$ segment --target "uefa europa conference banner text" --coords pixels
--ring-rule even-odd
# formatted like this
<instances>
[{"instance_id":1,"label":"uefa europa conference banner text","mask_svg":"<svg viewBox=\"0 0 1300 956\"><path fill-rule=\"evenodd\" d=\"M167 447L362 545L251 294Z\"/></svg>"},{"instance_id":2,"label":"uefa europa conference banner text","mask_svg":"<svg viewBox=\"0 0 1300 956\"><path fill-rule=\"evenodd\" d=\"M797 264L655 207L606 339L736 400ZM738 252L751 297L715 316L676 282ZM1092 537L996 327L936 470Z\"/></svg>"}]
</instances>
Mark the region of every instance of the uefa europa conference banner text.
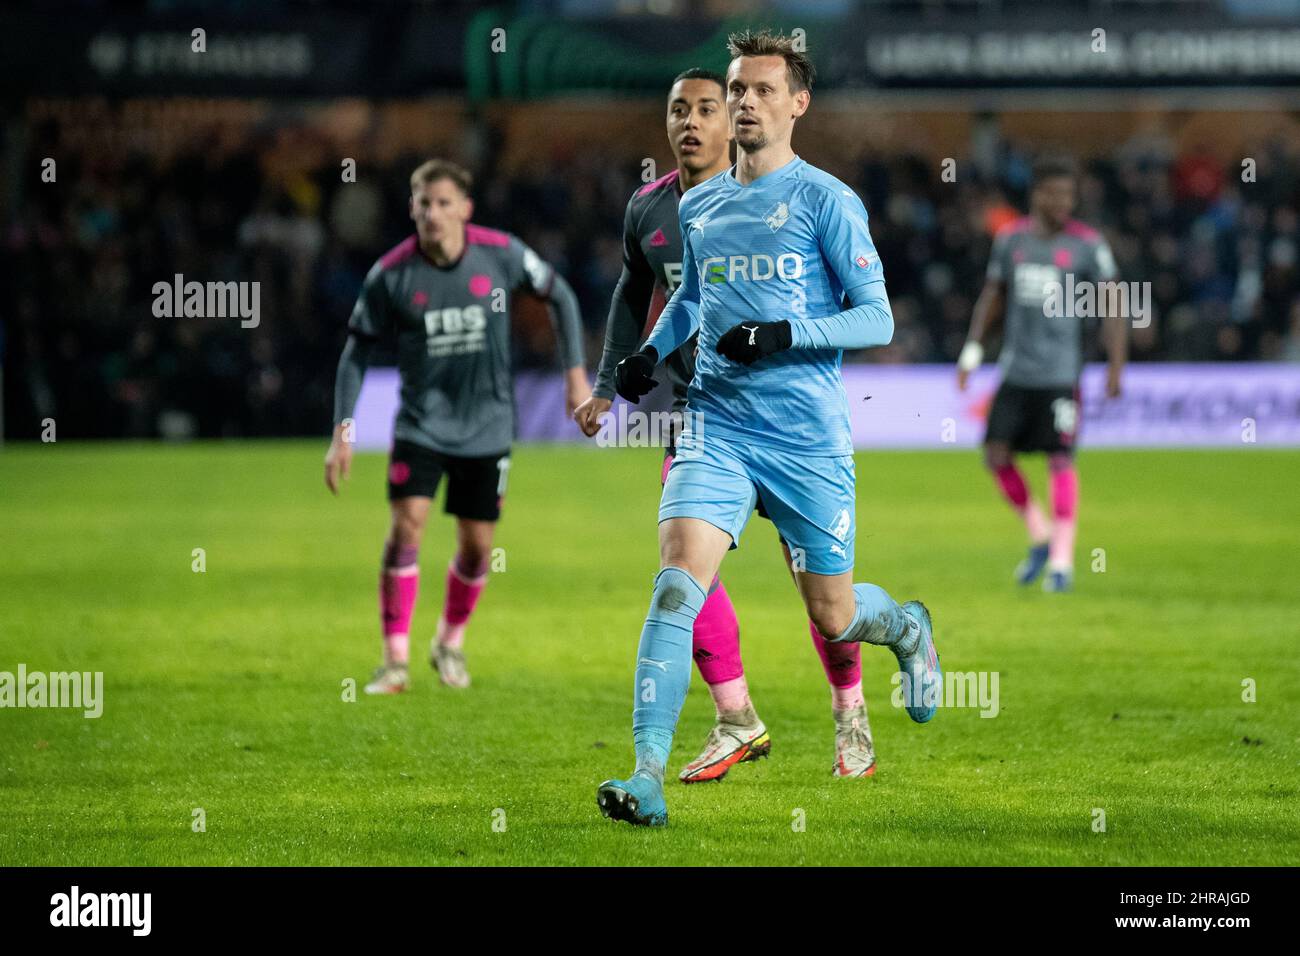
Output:
<instances>
[{"instance_id":1,"label":"uefa europa conference banner text","mask_svg":"<svg viewBox=\"0 0 1300 956\"><path fill-rule=\"evenodd\" d=\"M1130 365L1125 371L1123 397L1112 401L1104 398L1105 366L1089 366L1083 375L1080 442L1085 447L1300 446L1300 364L1151 363ZM999 374L989 365L974 376L966 393L957 392L953 365L888 365L854 364L843 367L856 448L967 448L979 445ZM516 376L519 441L588 442L565 415L562 381L558 373L529 372ZM356 435L359 448L386 449L390 446L398 383L395 369L377 368L369 370L356 412ZM615 402L614 415L668 410L670 397L663 386L636 407ZM630 426L621 433L638 434Z\"/></svg>"}]
</instances>

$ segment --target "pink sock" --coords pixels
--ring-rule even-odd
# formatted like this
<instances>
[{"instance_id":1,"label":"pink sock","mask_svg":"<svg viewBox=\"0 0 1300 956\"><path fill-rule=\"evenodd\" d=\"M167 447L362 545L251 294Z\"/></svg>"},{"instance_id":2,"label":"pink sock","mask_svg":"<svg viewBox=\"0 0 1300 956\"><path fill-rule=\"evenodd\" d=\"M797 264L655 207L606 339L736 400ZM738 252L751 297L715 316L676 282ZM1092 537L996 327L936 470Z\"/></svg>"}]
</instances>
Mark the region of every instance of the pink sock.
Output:
<instances>
[{"instance_id":1,"label":"pink sock","mask_svg":"<svg viewBox=\"0 0 1300 956\"><path fill-rule=\"evenodd\" d=\"M707 597L694 623L692 654L702 677L711 687L743 677L743 670L739 648L739 626L733 605L720 579L716 575Z\"/></svg>"},{"instance_id":2,"label":"pink sock","mask_svg":"<svg viewBox=\"0 0 1300 956\"><path fill-rule=\"evenodd\" d=\"M1069 456L1052 456L1049 461L1054 519L1049 550L1049 562L1051 567L1058 569L1073 568L1078 504L1078 474Z\"/></svg>"},{"instance_id":3,"label":"pink sock","mask_svg":"<svg viewBox=\"0 0 1300 956\"><path fill-rule=\"evenodd\" d=\"M385 649L385 661L390 664L409 662L409 630L418 591L418 548L411 547L403 548L395 546L392 542L386 542L379 588L382 630Z\"/></svg>"},{"instance_id":4,"label":"pink sock","mask_svg":"<svg viewBox=\"0 0 1300 956\"><path fill-rule=\"evenodd\" d=\"M739 625L732 603L720 579L716 575L707 597L695 621L693 631L693 657L702 677L708 686L718 714L743 709L751 705L739 649Z\"/></svg>"},{"instance_id":5,"label":"pink sock","mask_svg":"<svg viewBox=\"0 0 1300 956\"><path fill-rule=\"evenodd\" d=\"M821 660L827 679L831 686L833 699L837 708L844 709L839 702L842 692L856 689L857 700L861 701L861 648L859 643L851 642L831 642L825 640L810 620L809 629L813 644Z\"/></svg>"},{"instance_id":6,"label":"pink sock","mask_svg":"<svg viewBox=\"0 0 1300 956\"><path fill-rule=\"evenodd\" d=\"M487 559L476 565L470 566L457 554L448 569L445 603L443 613L438 622L437 633L438 644L457 649L462 646L467 623L486 584L488 568Z\"/></svg>"},{"instance_id":7,"label":"pink sock","mask_svg":"<svg viewBox=\"0 0 1300 956\"><path fill-rule=\"evenodd\" d=\"M1041 543L1048 540L1050 532L1046 518L1038 504L1032 499L1022 473L1014 464L1009 464L996 469L995 476L1005 497L1024 521L1031 543Z\"/></svg>"}]
</instances>

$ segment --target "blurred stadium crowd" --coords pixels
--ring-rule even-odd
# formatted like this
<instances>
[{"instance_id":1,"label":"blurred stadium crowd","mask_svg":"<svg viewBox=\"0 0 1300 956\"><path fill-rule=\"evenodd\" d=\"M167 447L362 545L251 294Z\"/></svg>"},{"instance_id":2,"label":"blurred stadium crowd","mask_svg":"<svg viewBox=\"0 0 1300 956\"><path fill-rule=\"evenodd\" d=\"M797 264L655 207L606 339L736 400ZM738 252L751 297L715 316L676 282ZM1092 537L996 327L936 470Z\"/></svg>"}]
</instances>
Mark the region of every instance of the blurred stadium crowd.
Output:
<instances>
[{"instance_id":1,"label":"blurred stadium crowd","mask_svg":"<svg viewBox=\"0 0 1300 956\"><path fill-rule=\"evenodd\" d=\"M424 155L402 154L344 184L336 157L290 176L269 173L275 140L229 140L214 130L209 140L177 151L142 150L121 144L69 143L57 119L44 119L29 130L20 161L24 170L39 169L43 157L58 157L58 185L14 190L3 212L3 343L6 434L14 438L36 437L46 416L57 419L60 437L230 436L327 434L335 366L346 319L371 262L406 235L407 176ZM1300 360L1300 180L1300 154L1283 140L1257 144L1257 181L1244 191L1239 168L1152 136L1111 145L1105 159L1085 162L1078 217L1101 227L1111 243L1125 279L1152 282L1155 322L1133 334L1134 360ZM963 172L956 183L942 182L930 158L902 153L807 157L856 186L868 207L896 318L896 337L890 347L845 358L850 361L899 362L953 361L960 349L995 228L1024 209L1031 154L1021 144L984 136L956 161ZM640 183L641 160L610 145L549 155L546 163L508 173L493 166L502 146L503 129L482 122L460 158L476 170L477 222L516 232L568 276L582 303L593 372L612 288L620 271L621 227L626 199ZM259 280L260 324L247 330L231 318L155 318L152 286L177 274L196 280ZM535 305L516 317L519 367L549 366L551 335L542 310Z\"/></svg>"}]
</instances>

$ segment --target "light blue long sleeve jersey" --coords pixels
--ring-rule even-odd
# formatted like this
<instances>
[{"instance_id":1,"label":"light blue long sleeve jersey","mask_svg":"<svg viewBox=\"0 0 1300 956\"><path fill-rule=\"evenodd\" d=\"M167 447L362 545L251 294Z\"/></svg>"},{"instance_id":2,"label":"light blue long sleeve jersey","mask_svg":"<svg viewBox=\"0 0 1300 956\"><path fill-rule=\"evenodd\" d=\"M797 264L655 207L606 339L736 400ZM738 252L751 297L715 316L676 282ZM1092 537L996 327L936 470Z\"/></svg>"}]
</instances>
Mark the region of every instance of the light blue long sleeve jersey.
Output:
<instances>
[{"instance_id":1,"label":"light blue long sleeve jersey","mask_svg":"<svg viewBox=\"0 0 1300 956\"><path fill-rule=\"evenodd\" d=\"M883 269L870 234L864 203L843 182L797 158L743 187L729 169L685 193L678 209L684 245L682 281L645 342L665 358L699 330L699 354L687 404L707 434L821 457L853 454L848 405L840 372L842 350L886 345L893 336L893 317L886 294ZM792 348L745 366L716 354L719 337L738 323L784 321L791 321ZM846 294L852 308L842 308Z\"/></svg>"}]
</instances>

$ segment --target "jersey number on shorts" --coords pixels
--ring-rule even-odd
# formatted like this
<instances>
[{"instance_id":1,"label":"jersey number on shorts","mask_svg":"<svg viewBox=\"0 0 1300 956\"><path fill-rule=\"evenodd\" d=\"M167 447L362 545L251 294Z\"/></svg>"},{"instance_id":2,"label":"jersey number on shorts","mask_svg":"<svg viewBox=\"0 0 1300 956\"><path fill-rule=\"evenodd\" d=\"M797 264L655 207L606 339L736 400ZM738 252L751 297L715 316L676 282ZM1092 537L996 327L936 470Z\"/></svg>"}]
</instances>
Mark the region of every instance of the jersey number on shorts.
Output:
<instances>
[{"instance_id":1,"label":"jersey number on shorts","mask_svg":"<svg viewBox=\"0 0 1300 956\"><path fill-rule=\"evenodd\" d=\"M1054 417L1054 430L1060 434L1071 435L1075 432L1078 414L1078 403L1072 399L1060 398L1054 400L1051 407Z\"/></svg>"}]
</instances>

